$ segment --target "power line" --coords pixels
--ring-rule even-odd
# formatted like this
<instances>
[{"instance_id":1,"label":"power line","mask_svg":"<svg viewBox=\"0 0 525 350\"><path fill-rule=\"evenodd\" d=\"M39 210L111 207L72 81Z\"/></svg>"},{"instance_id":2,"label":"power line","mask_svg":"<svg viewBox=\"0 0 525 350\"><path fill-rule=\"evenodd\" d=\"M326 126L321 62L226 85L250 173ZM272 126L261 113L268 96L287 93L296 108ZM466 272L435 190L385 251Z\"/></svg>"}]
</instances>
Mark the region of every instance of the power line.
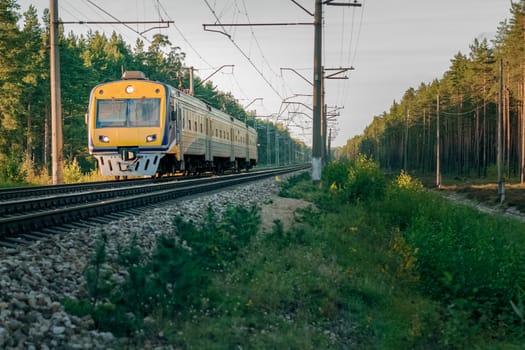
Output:
<instances>
[{"instance_id":1,"label":"power line","mask_svg":"<svg viewBox=\"0 0 525 350\"><path fill-rule=\"evenodd\" d=\"M363 18L366 0L362 0L363 2L363 10L361 11L361 15L360 19L359 24L357 35L355 48L353 54L353 56L351 60L349 60L349 66L353 66L354 61L355 63L355 58L357 53L357 49L358 47L361 34L361 31L363 22ZM351 51L351 46L349 49L349 54Z\"/></svg>"},{"instance_id":2,"label":"power line","mask_svg":"<svg viewBox=\"0 0 525 350\"><path fill-rule=\"evenodd\" d=\"M94 23L85 23L87 22L81 20L81 17L86 19L86 13L81 12L78 8L79 7L75 7L67 8L70 4L62 2L61 2L59 7L61 11L63 11L67 13L77 20L76 24L79 24L86 25L89 30L93 30L93 27L95 27L95 31L100 30L101 32L105 32L102 26L98 25L95 26L89 25ZM113 25L111 26L114 27L114 30L118 31L117 27ZM131 40L131 37L128 36L124 34L127 38ZM95 12L96 16L100 14L100 12ZM88 6L88 8L90 8L91 9L92 8ZM64 25L64 22L60 22L63 23ZM74 11L75 13L72 12Z\"/></svg>"},{"instance_id":3,"label":"power line","mask_svg":"<svg viewBox=\"0 0 525 350\"><path fill-rule=\"evenodd\" d=\"M191 43L186 37L176 24L174 20L173 25L179 34L186 43L197 56L206 64L212 69L212 65L206 60L203 57ZM163 5L159 3L160 6L162 10L168 19L172 20Z\"/></svg>"},{"instance_id":4,"label":"power line","mask_svg":"<svg viewBox=\"0 0 525 350\"><path fill-rule=\"evenodd\" d=\"M248 61L256 71L263 79L266 83L276 94L278 96L282 99L284 98L281 95L266 77L261 71L254 63L252 60L240 47L232 38L231 35L227 34L224 26L221 22L216 13L209 3L208 0L204 0L209 9L214 16L218 24L223 30L222 34L225 34L229 39L232 43L239 51Z\"/></svg>"},{"instance_id":5,"label":"power line","mask_svg":"<svg viewBox=\"0 0 525 350\"><path fill-rule=\"evenodd\" d=\"M359 24L357 28L357 34L355 34L355 27L356 13L357 9L355 7L351 14L351 22L352 20L351 28L351 32L348 44L348 50L347 61L346 66L353 67L356 57L358 51L359 41L360 40L364 14L364 10L366 7L366 0L363 0L361 15L359 20ZM347 93L350 82L345 82L339 91L338 96L338 101L344 100L347 95ZM354 41L355 39L355 46L352 48ZM342 49L341 52L347 51ZM343 38L342 36L341 42L343 42ZM343 55L341 53L341 60Z\"/></svg>"},{"instance_id":6,"label":"power line","mask_svg":"<svg viewBox=\"0 0 525 350\"><path fill-rule=\"evenodd\" d=\"M270 69L270 71L275 74L274 75L278 77L277 73L273 70L266 57L261 47L253 29L253 26L251 26L251 22L250 20L245 2L245 0L242 0L242 2L247 20L250 25L250 30L252 37L253 37L256 44L263 59L266 63Z\"/></svg>"},{"instance_id":7,"label":"power line","mask_svg":"<svg viewBox=\"0 0 525 350\"><path fill-rule=\"evenodd\" d=\"M89 3L113 19L118 23L123 25L127 28L135 33L151 44L152 42L146 37L141 33L134 29L126 23L120 20L101 7L90 0L85 0Z\"/></svg>"}]
</instances>

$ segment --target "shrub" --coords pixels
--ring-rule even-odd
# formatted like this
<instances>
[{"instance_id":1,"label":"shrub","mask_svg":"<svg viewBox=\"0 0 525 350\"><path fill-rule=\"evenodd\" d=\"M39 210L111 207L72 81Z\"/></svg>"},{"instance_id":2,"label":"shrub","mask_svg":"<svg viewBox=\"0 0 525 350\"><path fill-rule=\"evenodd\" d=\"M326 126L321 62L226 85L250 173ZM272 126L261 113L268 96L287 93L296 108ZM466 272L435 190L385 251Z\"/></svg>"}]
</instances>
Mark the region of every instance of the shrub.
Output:
<instances>
[{"instance_id":1,"label":"shrub","mask_svg":"<svg viewBox=\"0 0 525 350\"><path fill-rule=\"evenodd\" d=\"M0 168L0 178L3 182L22 183L26 179L27 174L23 167L23 161L20 157L13 153L8 155L4 159L0 159L2 165Z\"/></svg>"},{"instance_id":2,"label":"shrub","mask_svg":"<svg viewBox=\"0 0 525 350\"><path fill-rule=\"evenodd\" d=\"M196 257L200 260L199 264L205 269L211 271L222 271L226 264L234 260L241 248L245 246L257 231L260 223L258 212L255 206L250 209L229 206L224 212L222 220L219 220L211 207L208 207L207 216L201 228L197 227L191 223L187 223L178 217L175 222L176 229L180 238L188 244L195 253Z\"/></svg>"},{"instance_id":3,"label":"shrub","mask_svg":"<svg viewBox=\"0 0 525 350\"><path fill-rule=\"evenodd\" d=\"M82 171L78 162L76 158L71 161L65 161L63 174L65 183L78 183L82 181L83 176Z\"/></svg>"},{"instance_id":4,"label":"shrub","mask_svg":"<svg viewBox=\"0 0 525 350\"><path fill-rule=\"evenodd\" d=\"M335 190L339 190L343 188L347 183L350 164L348 162L334 161L324 166L321 177L323 188L328 189Z\"/></svg>"},{"instance_id":5,"label":"shrub","mask_svg":"<svg viewBox=\"0 0 525 350\"><path fill-rule=\"evenodd\" d=\"M426 191L425 192L421 182L402 171L399 176L395 178L387 188L385 193L385 197L383 201L375 203L375 209L382 213L382 217L386 224L395 229L399 229L403 231L417 218L421 216L427 216L433 218L438 218L449 203L442 198Z\"/></svg>"},{"instance_id":6,"label":"shrub","mask_svg":"<svg viewBox=\"0 0 525 350\"><path fill-rule=\"evenodd\" d=\"M393 187L397 189L403 189L415 191L419 191L423 190L423 185L421 181L417 179L412 178L408 173L403 170L401 170L400 175L397 176L392 182Z\"/></svg>"},{"instance_id":7,"label":"shrub","mask_svg":"<svg viewBox=\"0 0 525 350\"><path fill-rule=\"evenodd\" d=\"M209 283L209 278L205 270L199 264L198 257L186 247L181 246L173 237L161 236L157 241L157 245L151 260L151 287L155 292L155 299L158 304L162 306L161 313L168 315L172 315L177 311L183 310L199 304L204 290Z\"/></svg>"},{"instance_id":8,"label":"shrub","mask_svg":"<svg viewBox=\"0 0 525 350\"><path fill-rule=\"evenodd\" d=\"M377 163L363 155L360 155L355 162L349 167L347 184L345 190L346 197L351 203L359 200L379 200L384 196L387 184L384 174Z\"/></svg>"}]
</instances>

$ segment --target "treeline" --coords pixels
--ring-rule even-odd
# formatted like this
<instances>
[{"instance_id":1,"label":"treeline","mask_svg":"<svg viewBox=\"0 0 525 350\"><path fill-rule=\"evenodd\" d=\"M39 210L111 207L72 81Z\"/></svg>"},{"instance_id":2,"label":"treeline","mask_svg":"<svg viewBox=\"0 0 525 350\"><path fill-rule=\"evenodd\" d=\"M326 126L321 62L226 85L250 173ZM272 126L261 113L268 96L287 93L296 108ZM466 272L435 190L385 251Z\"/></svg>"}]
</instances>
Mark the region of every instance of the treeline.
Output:
<instances>
[{"instance_id":1,"label":"treeline","mask_svg":"<svg viewBox=\"0 0 525 350\"><path fill-rule=\"evenodd\" d=\"M503 151L504 173L507 178L523 175L525 148L524 130L525 126L525 0L511 3L511 18L500 23L496 36L492 41L475 39L467 56L459 51L451 60L451 65L441 78L428 83L421 83L417 89L409 88L399 102L394 102L389 111L375 117L364 133L349 140L346 145L336 151L340 158L355 159L359 153L372 157L388 170L395 171L402 169L423 174L436 172L438 141L439 143L441 174L451 176L473 176L484 177L496 174L498 113L502 112Z\"/></svg>"},{"instance_id":2,"label":"treeline","mask_svg":"<svg viewBox=\"0 0 525 350\"><path fill-rule=\"evenodd\" d=\"M0 0L0 180L23 180L22 168L48 173L51 162L51 136L49 61L49 11L45 9L41 23L36 8L31 5L22 15L16 0ZM59 31L61 86L64 143L63 148L66 163L76 160L84 171L95 168L95 162L87 152L87 129L84 122L90 91L95 85L120 78L124 70L142 70L149 79L162 81L182 89L189 88L189 72L184 67L185 54L180 47L173 45L165 34L156 34L146 43L139 38L132 48L121 36L114 32L108 37L104 33L90 31L83 35L77 35L73 32L65 33L62 26ZM266 140L267 129L271 129L272 135L277 133L282 145L294 145L296 150L302 150L305 146L292 139L287 130L271 123L267 125L263 122L255 123L255 119L238 104L232 94L218 91L211 81L203 82L197 76L194 80L195 96L253 126L258 124L259 140ZM277 154L273 148L269 157L265 156L267 151L261 146L259 157L263 165L267 159L274 165L279 158L281 164L293 161L297 152L289 152L290 148L282 147Z\"/></svg>"}]
</instances>

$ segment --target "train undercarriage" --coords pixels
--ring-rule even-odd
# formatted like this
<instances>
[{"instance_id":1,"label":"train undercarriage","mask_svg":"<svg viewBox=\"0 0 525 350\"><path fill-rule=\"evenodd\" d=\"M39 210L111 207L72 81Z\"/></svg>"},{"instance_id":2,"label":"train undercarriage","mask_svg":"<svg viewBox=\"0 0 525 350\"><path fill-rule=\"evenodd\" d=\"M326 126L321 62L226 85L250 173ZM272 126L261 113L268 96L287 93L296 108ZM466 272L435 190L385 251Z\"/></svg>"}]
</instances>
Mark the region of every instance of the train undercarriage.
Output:
<instances>
[{"instance_id":1,"label":"train undercarriage","mask_svg":"<svg viewBox=\"0 0 525 350\"><path fill-rule=\"evenodd\" d=\"M212 161L207 161L204 156L196 155L186 155L183 161L178 160L174 154L153 154L121 152L117 154L101 154L95 155L101 174L105 176L112 176L117 180L126 179L131 176L160 177L164 175L199 175L205 173L212 173L217 175L221 175L227 172L234 172L247 171L255 166L255 161L238 158L232 161L229 157L214 157Z\"/></svg>"},{"instance_id":2,"label":"train undercarriage","mask_svg":"<svg viewBox=\"0 0 525 350\"><path fill-rule=\"evenodd\" d=\"M183 162L179 161L173 154L167 154L161 159L157 173L160 176L167 174L176 174L181 173L185 175L198 175L210 172L219 175L229 171L234 172L239 172L243 170L248 171L255 166L255 161L251 161L239 158L233 161L228 158L218 157L214 157L213 161L207 161L204 156L194 155L186 155Z\"/></svg>"}]
</instances>

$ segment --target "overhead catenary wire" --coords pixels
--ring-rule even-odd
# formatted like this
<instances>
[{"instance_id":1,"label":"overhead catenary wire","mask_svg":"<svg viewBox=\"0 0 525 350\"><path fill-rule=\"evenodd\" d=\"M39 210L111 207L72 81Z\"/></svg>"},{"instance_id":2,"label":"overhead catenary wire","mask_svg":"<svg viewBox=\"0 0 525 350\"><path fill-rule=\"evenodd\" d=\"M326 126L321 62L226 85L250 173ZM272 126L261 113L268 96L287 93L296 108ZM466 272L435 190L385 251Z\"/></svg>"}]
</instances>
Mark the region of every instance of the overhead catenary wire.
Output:
<instances>
[{"instance_id":1,"label":"overhead catenary wire","mask_svg":"<svg viewBox=\"0 0 525 350\"><path fill-rule=\"evenodd\" d=\"M253 38L260 53L263 60L267 65L272 73L276 76L279 77L279 76L272 68L267 59L255 34L254 30L252 26L250 26L250 31ZM243 7L244 9L244 13L246 17L249 24L251 24L251 22L246 5L245 0L242 0Z\"/></svg>"},{"instance_id":2,"label":"overhead catenary wire","mask_svg":"<svg viewBox=\"0 0 525 350\"><path fill-rule=\"evenodd\" d=\"M94 27L96 32L98 30L103 33L105 32L102 26L98 23L86 23L85 18L87 14L79 10L77 6L71 7L69 3L65 2L60 2L60 10L68 14L77 20L76 24L80 24L86 26L92 31ZM101 13L99 9L95 10L93 7L88 5L88 8L92 9L97 15ZM120 32L115 24L111 24L115 31ZM125 34L121 34L126 37L130 40L132 38Z\"/></svg>"},{"instance_id":3,"label":"overhead catenary wire","mask_svg":"<svg viewBox=\"0 0 525 350\"><path fill-rule=\"evenodd\" d=\"M151 41L141 33L136 30L113 15L104 9L100 6L96 4L91 0L85 0L89 3L116 21L130 30L134 32L145 40L149 43L151 44Z\"/></svg>"},{"instance_id":4,"label":"overhead catenary wire","mask_svg":"<svg viewBox=\"0 0 525 350\"><path fill-rule=\"evenodd\" d=\"M159 2L159 5L165 15L169 20L173 20L173 25L176 30L181 37L188 46L197 56L203 62L210 68L213 68L211 64L202 56L192 44L190 40L187 39L187 38L177 25L175 21L171 18L170 17L164 6Z\"/></svg>"},{"instance_id":5,"label":"overhead catenary wire","mask_svg":"<svg viewBox=\"0 0 525 350\"><path fill-rule=\"evenodd\" d=\"M344 32L341 36L341 55L340 57L342 66L353 67L358 51L358 49L366 6L366 0L362 0L362 5L360 9L360 16L356 33L356 14L358 9L354 8L351 12L351 28L347 50L344 46ZM344 101L347 97L348 86L353 83L349 80L344 82L338 91L337 98L337 105L344 105L340 101ZM343 17L343 21L342 32L346 27L346 17ZM343 52L347 52L346 62L344 62L343 56Z\"/></svg>"},{"instance_id":6,"label":"overhead catenary wire","mask_svg":"<svg viewBox=\"0 0 525 350\"><path fill-rule=\"evenodd\" d=\"M247 55L230 35L227 36L231 42L243 56L247 59L250 64L277 96L283 99L283 97L280 92L276 89L268 79L262 72L255 64L251 58ZM224 33L228 33L225 29L215 11L211 6L208 0L203 0L215 18L217 22L221 27Z\"/></svg>"}]
</instances>

